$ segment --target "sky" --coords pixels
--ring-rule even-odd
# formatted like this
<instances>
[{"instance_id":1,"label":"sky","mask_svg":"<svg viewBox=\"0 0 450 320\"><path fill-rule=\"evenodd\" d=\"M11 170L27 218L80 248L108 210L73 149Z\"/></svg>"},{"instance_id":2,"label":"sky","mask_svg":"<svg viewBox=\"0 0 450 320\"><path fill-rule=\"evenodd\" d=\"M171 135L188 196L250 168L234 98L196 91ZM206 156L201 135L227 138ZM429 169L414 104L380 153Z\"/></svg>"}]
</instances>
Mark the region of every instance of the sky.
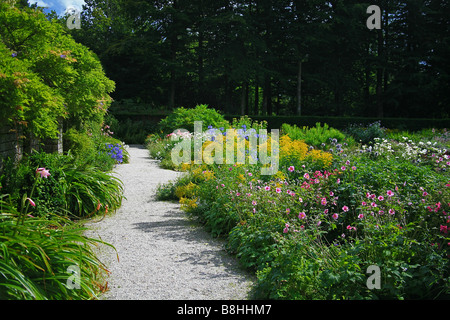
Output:
<instances>
[{"instance_id":1,"label":"sky","mask_svg":"<svg viewBox=\"0 0 450 320\"><path fill-rule=\"evenodd\" d=\"M63 15L66 11L66 10L71 8L74 9L78 9L81 13L82 9L82 5L85 3L84 0L28 0L28 3L31 4L38 3L36 4L40 7L48 8L43 10L45 11L43 12L49 12L53 10L59 15Z\"/></svg>"}]
</instances>

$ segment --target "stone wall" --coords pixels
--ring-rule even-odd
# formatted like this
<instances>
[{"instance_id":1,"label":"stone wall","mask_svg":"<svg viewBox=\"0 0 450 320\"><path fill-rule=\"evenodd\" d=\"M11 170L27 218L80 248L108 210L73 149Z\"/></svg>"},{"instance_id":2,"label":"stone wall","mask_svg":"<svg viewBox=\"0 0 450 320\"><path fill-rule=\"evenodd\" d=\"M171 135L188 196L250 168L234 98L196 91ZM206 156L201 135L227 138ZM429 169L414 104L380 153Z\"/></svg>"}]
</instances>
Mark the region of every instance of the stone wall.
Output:
<instances>
[{"instance_id":1,"label":"stone wall","mask_svg":"<svg viewBox=\"0 0 450 320\"><path fill-rule=\"evenodd\" d=\"M2 126L0 129L0 169L2 166L3 159L10 157L15 159L15 161L19 161L22 157L23 153L23 141L21 136L22 134L20 130L16 130L11 127L7 126Z\"/></svg>"},{"instance_id":2,"label":"stone wall","mask_svg":"<svg viewBox=\"0 0 450 320\"><path fill-rule=\"evenodd\" d=\"M62 120L59 126L59 131L57 139L46 139L42 141L35 138L27 138L25 139L20 129L16 130L14 128L7 126L0 126L0 170L2 167L3 160L9 157L14 158L16 162L21 160L24 153L31 152L34 150L39 151L44 151L50 153L56 152L62 154L63 152L63 131Z\"/></svg>"}]
</instances>

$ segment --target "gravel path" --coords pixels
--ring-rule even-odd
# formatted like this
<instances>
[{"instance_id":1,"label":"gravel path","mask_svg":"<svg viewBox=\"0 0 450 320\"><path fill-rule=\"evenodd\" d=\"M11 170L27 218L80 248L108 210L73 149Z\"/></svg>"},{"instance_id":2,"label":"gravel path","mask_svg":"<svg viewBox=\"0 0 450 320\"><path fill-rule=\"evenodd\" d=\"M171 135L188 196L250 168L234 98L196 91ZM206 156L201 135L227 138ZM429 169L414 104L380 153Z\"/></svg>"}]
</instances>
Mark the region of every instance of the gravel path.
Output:
<instances>
[{"instance_id":1,"label":"gravel path","mask_svg":"<svg viewBox=\"0 0 450 320\"><path fill-rule=\"evenodd\" d=\"M116 212L99 222L89 222L85 224L90 228L85 235L96 237L114 245L119 257L119 262L113 249L101 245L98 254L100 260L105 263L111 273L107 280L109 289L100 299L136 300L140 299L153 300L190 300L194 299L205 300L243 300L247 298L254 277L239 269L237 260L223 251L223 242L213 238L196 223L189 220L176 203L155 201L155 190L157 185L175 179L180 173L159 168L157 161L150 159L147 151L143 146L133 145L128 148L130 159L129 163L117 166L114 174L124 182L125 196L122 207Z\"/></svg>"}]
</instances>

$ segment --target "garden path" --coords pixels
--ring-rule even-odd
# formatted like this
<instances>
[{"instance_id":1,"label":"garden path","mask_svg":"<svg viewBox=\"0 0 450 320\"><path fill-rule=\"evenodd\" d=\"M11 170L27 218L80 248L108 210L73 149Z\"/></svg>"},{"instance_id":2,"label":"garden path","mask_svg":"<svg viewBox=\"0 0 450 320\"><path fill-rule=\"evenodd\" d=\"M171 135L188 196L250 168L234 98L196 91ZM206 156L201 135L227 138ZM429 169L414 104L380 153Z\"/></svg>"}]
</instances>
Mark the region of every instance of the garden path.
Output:
<instances>
[{"instance_id":1,"label":"garden path","mask_svg":"<svg viewBox=\"0 0 450 320\"><path fill-rule=\"evenodd\" d=\"M253 279L251 275L239 269L236 259L223 251L223 242L214 238L196 223L190 220L179 208L179 203L156 201L155 192L157 185L176 178L181 173L162 169L158 166L158 162L149 158L149 153L143 146L131 145L128 149L130 156L129 163L118 165L113 173L123 181L125 198L120 209L99 222L91 221L85 224L88 228L86 235L101 239L115 246L119 259L117 259L115 250L101 245L98 250L98 256L111 272L107 279L109 290L99 298L111 300L117 299L126 300L190 300L194 299L209 300L247 299Z\"/></svg>"}]
</instances>

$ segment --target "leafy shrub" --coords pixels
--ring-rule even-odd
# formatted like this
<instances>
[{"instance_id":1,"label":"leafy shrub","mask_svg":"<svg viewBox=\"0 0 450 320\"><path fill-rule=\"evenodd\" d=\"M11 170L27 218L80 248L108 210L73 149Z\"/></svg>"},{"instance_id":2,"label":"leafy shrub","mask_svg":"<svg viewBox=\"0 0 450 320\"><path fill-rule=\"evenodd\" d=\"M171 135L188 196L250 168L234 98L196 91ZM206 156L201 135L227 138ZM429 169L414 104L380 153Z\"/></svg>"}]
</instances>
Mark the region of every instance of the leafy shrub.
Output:
<instances>
[{"instance_id":1,"label":"leafy shrub","mask_svg":"<svg viewBox=\"0 0 450 320\"><path fill-rule=\"evenodd\" d=\"M346 141L346 137L343 133L336 129L328 127L328 124L324 123L322 128L321 123L316 123L316 127L305 127L300 128L295 125L290 125L285 123L281 127L282 133L288 135L290 139L297 140L303 140L307 144L313 146L317 148L321 148L326 150L329 149L330 141L334 139L339 143Z\"/></svg>"},{"instance_id":2,"label":"leafy shrub","mask_svg":"<svg viewBox=\"0 0 450 320\"><path fill-rule=\"evenodd\" d=\"M185 129L190 132L194 132L194 121L202 121L204 126L211 126L216 128L225 127L229 127L229 123L224 118L224 117L215 110L210 108L206 105L197 105L194 109L189 109L182 107L176 109L169 115L165 118L160 121L159 125L164 134L168 134L172 132L177 129ZM207 128L203 128L204 131Z\"/></svg>"},{"instance_id":3,"label":"leafy shrub","mask_svg":"<svg viewBox=\"0 0 450 320\"><path fill-rule=\"evenodd\" d=\"M233 118L231 125L231 127L236 129L241 128L243 128L247 130L252 128L259 132L260 129L267 129L267 122L263 120L259 122L253 119L246 115L245 115L238 118Z\"/></svg>"},{"instance_id":4,"label":"leafy shrub","mask_svg":"<svg viewBox=\"0 0 450 320\"><path fill-rule=\"evenodd\" d=\"M347 133L353 137L355 141L364 144L368 144L376 138L383 138L385 135L385 129L381 127L381 121L377 121L373 123L366 126L359 124L360 125L355 124L351 124L346 130Z\"/></svg>"},{"instance_id":5,"label":"leafy shrub","mask_svg":"<svg viewBox=\"0 0 450 320\"><path fill-rule=\"evenodd\" d=\"M72 37L65 32L64 27L56 21L47 19L43 12L26 7L19 9L3 1L0 4L0 24L8 27L8 32L5 27L0 29L0 88L1 96L6 98L0 101L0 125L13 124L20 125L24 132L40 138L55 138L58 132L58 121L64 118L68 128L73 127L79 129L87 123L94 123L101 124L111 99L109 95L114 89L114 82L106 77L98 57L86 47L74 41Z\"/></svg>"},{"instance_id":6,"label":"leafy shrub","mask_svg":"<svg viewBox=\"0 0 450 320\"><path fill-rule=\"evenodd\" d=\"M128 154L123 143L116 139L111 137L107 133L99 134L100 130L92 130L95 132L81 132L72 128L64 133L64 147L69 153L75 157L77 162L84 163L88 163L99 168L104 171L111 171L115 164L128 162Z\"/></svg>"}]
</instances>

